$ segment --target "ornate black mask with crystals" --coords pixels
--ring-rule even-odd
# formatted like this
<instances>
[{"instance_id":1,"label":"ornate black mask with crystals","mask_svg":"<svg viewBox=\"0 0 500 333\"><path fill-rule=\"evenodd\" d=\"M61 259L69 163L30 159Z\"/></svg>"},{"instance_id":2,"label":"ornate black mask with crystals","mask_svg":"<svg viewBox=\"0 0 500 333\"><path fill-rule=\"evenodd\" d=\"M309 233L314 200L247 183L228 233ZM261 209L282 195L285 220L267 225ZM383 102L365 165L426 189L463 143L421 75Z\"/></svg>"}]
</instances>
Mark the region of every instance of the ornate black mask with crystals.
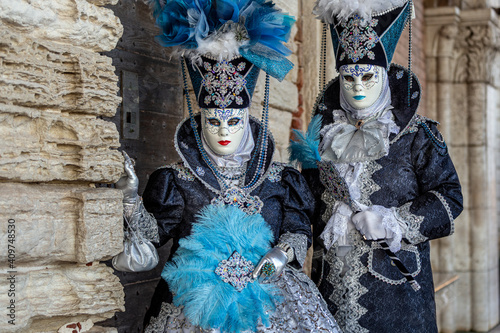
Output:
<instances>
[{"instance_id":1,"label":"ornate black mask with crystals","mask_svg":"<svg viewBox=\"0 0 500 333\"><path fill-rule=\"evenodd\" d=\"M201 58L202 64L196 64L188 63L188 68L189 72L197 99L200 108L228 108L239 109L249 107L260 69L241 56L231 60L225 60L219 61L203 56Z\"/></svg>"}]
</instances>

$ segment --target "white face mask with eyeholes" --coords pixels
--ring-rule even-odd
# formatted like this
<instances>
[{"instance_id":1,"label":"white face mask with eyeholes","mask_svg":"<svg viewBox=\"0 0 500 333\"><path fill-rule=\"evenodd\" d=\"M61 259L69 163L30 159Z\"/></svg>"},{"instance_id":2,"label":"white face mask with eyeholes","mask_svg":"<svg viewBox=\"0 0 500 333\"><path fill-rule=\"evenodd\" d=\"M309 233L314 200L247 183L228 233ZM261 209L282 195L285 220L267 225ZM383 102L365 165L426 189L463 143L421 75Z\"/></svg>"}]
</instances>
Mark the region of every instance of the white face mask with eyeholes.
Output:
<instances>
[{"instance_id":1,"label":"white face mask with eyeholes","mask_svg":"<svg viewBox=\"0 0 500 333\"><path fill-rule=\"evenodd\" d=\"M202 109L201 115L202 127L202 131L206 142L213 152L223 156L233 154L239 146L244 135L246 123L248 120L248 108L240 109L223 109L212 108L208 109Z\"/></svg>"},{"instance_id":2,"label":"white face mask with eyeholes","mask_svg":"<svg viewBox=\"0 0 500 333\"><path fill-rule=\"evenodd\" d=\"M387 75L385 69L379 66L366 64L352 65L343 65L339 70L340 76L340 87L342 96L345 102L349 105L349 109L362 110L370 108L380 99L386 85ZM357 112L363 116L363 112Z\"/></svg>"}]
</instances>

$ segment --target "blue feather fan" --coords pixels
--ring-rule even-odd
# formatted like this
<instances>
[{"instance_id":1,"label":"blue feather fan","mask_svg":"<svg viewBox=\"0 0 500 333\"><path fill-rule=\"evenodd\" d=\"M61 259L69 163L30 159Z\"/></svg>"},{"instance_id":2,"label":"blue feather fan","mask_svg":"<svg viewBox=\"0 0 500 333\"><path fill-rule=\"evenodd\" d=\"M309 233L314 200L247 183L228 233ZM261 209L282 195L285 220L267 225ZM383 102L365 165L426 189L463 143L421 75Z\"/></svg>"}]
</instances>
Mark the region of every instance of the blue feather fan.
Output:
<instances>
[{"instance_id":1,"label":"blue feather fan","mask_svg":"<svg viewBox=\"0 0 500 333\"><path fill-rule=\"evenodd\" d=\"M312 118L312 119L305 134L302 132L297 130L293 130L296 139L291 141L288 149L290 154L290 161L301 164L303 169L317 168L317 162L321 160L318 148L320 140L320 133L322 121L322 116L318 114Z\"/></svg>"},{"instance_id":2,"label":"blue feather fan","mask_svg":"<svg viewBox=\"0 0 500 333\"><path fill-rule=\"evenodd\" d=\"M191 323L205 329L218 328L223 332L238 332L248 330L255 330L259 322L268 325L269 312L275 310L275 302L282 300L278 290L273 284L261 284L257 281L249 283L241 291L237 291L235 287L223 281L214 271L222 260L226 260L236 251L249 261L256 265L270 248L273 237L273 233L260 214L248 215L235 206L229 206L209 205L204 208L197 217L197 222L193 224L191 235L179 241L179 247L171 262L167 262L162 273L162 278L166 280L174 295L174 305L179 306L184 306L184 313Z\"/></svg>"}]
</instances>

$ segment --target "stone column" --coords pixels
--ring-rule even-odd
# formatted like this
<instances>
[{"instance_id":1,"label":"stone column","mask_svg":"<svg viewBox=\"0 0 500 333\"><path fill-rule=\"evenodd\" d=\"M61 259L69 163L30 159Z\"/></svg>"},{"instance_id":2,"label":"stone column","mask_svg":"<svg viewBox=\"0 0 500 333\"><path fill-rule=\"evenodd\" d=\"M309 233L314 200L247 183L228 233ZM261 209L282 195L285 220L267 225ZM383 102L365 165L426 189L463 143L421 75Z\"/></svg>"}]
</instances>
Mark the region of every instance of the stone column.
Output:
<instances>
[{"instance_id":1,"label":"stone column","mask_svg":"<svg viewBox=\"0 0 500 333\"><path fill-rule=\"evenodd\" d=\"M441 332L470 331L486 332L499 322L498 287L498 217L496 210L496 177L495 172L497 136L498 82L492 73L498 72L498 34L499 30L497 14L491 9L459 10L456 6L426 9L426 26L427 84L428 88L427 107L429 115L442 123L440 128L447 142L461 181L464 195L464 211L456 222L454 236L433 242L433 268L437 278L445 279L457 274L459 279L448 294L448 299L438 299L438 322Z\"/></svg>"},{"instance_id":2,"label":"stone column","mask_svg":"<svg viewBox=\"0 0 500 333\"><path fill-rule=\"evenodd\" d=\"M98 262L109 258L123 250L121 191L95 186L99 183L115 183L122 173L122 157L116 149L119 145L119 136L115 125L100 118L114 115L120 100L117 96L117 80L110 59L98 53L114 48L122 32L121 24L109 9L101 7L117 0L60 0L54 1L0 0L0 282L0 332L54 332L60 331L78 332L92 327L94 323L110 317L117 311L123 311L124 296L122 287L112 269Z\"/></svg>"}]
</instances>

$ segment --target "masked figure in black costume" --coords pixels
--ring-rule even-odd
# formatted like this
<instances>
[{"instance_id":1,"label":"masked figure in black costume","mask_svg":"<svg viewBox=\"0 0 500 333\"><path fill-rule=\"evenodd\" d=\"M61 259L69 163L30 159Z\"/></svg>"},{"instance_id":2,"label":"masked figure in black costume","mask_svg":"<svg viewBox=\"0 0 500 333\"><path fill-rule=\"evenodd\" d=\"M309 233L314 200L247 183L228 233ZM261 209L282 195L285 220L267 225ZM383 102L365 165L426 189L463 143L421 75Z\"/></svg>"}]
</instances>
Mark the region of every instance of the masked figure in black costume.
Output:
<instances>
[{"instance_id":1,"label":"masked figure in black costume","mask_svg":"<svg viewBox=\"0 0 500 333\"><path fill-rule=\"evenodd\" d=\"M186 91L188 71L201 113L195 114L190 98L186 95L190 117L180 123L175 134L175 147L182 161L159 169L151 175L141 200L137 193L137 179L130 161L126 156L127 175L117 184L124 192L125 215L142 234L158 246L173 238L172 254L163 271L146 319L146 332L340 332L313 282L301 270L311 239L310 219L314 206L314 199L302 175L295 169L273 161L274 142L268 128L269 75L281 80L293 65L284 57L289 51L281 44L287 39L293 19L280 11L269 1L168 1L163 7L157 2L155 9L158 24L163 31L158 40L165 46L178 46L185 62L182 66ZM251 117L248 111L260 68L266 72L265 102L261 122Z\"/></svg>"},{"instance_id":2,"label":"masked figure in black costume","mask_svg":"<svg viewBox=\"0 0 500 333\"><path fill-rule=\"evenodd\" d=\"M411 15L412 3L404 0L380 1L363 1L319 0L314 11L322 20L330 25L339 76L328 84L318 98L313 117L306 135L298 133L297 140L291 144L291 157L302 164L303 172L318 202L313 220L315 248L313 263L313 277L342 331L351 333L437 332L433 283L430 260L429 240L453 234L454 221L462 210L462 195L458 177L436 122L417 114L422 92L416 76L404 67L390 64L398 40Z\"/></svg>"}]
</instances>

